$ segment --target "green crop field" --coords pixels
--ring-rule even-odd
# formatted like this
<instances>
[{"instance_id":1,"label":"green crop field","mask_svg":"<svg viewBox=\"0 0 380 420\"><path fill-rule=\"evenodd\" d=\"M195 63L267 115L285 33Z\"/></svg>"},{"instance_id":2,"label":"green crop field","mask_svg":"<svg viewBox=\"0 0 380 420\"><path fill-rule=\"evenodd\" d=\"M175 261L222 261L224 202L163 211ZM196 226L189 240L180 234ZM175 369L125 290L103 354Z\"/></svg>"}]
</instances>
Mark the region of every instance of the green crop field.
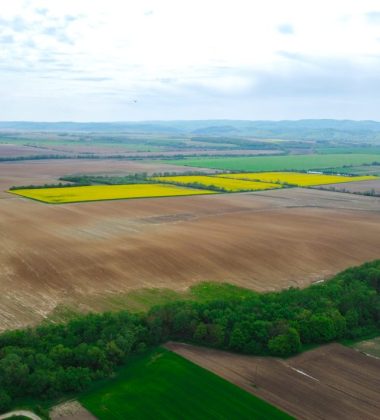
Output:
<instances>
[{"instance_id":1,"label":"green crop field","mask_svg":"<svg viewBox=\"0 0 380 420\"><path fill-rule=\"evenodd\" d=\"M91 391L80 398L80 402L99 419L115 420L134 419L242 419L288 419L292 418L287 414L208 371L167 350L161 348L133 359L119 373L114 379L101 382Z\"/></svg>"},{"instance_id":2,"label":"green crop field","mask_svg":"<svg viewBox=\"0 0 380 420\"><path fill-rule=\"evenodd\" d=\"M164 162L179 165L226 170L247 171L267 171L290 170L305 170L320 169L350 165L361 165L365 163L380 162L380 155L368 154L326 154L322 155L300 155L278 156L242 157L230 157L226 158L222 157L202 158L187 158L175 160L167 160Z\"/></svg>"}]
</instances>

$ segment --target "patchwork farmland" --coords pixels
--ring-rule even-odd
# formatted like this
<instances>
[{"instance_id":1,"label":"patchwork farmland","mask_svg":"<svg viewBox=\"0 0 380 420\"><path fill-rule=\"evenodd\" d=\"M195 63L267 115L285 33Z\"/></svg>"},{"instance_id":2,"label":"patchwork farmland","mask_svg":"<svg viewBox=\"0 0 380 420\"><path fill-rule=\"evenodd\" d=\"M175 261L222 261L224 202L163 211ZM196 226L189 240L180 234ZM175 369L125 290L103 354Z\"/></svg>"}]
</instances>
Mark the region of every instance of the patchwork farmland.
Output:
<instances>
[{"instance_id":1,"label":"patchwork farmland","mask_svg":"<svg viewBox=\"0 0 380 420\"><path fill-rule=\"evenodd\" d=\"M229 193L270 190L280 188L284 186L302 186L307 187L324 184L355 182L377 180L376 176L345 176L287 172L261 172L257 173L246 173L210 175L188 175L149 177L144 179L144 183L139 184L136 180L133 184L103 185L82 185L78 186L62 185L58 187L53 186L42 188L37 185L32 188L24 187L14 187L8 192L24 197L51 204L79 203L78 202L162 197L174 197L190 195L215 194L217 192L225 192Z\"/></svg>"},{"instance_id":2,"label":"patchwork farmland","mask_svg":"<svg viewBox=\"0 0 380 420\"><path fill-rule=\"evenodd\" d=\"M9 194L1 200L0 241L0 261L2 268L0 275L0 329L13 328L34 323L51 314L65 308L83 311L112 309L115 297L143 288L184 290L189 286L203 280L226 281L260 291L281 289L290 286L303 286L328 277L346 267L376 258L380 240L380 228L379 199L321 191L292 188L236 194L218 194L183 197L89 202L51 206Z\"/></svg>"},{"instance_id":3,"label":"patchwork farmland","mask_svg":"<svg viewBox=\"0 0 380 420\"><path fill-rule=\"evenodd\" d=\"M260 399L174 353L162 348L135 358L113 380L80 398L81 403L100 420L112 418L151 418L153 412L155 419L177 419L182 417L184 412L191 419L222 418L257 419L290 420L292 417Z\"/></svg>"},{"instance_id":4,"label":"patchwork farmland","mask_svg":"<svg viewBox=\"0 0 380 420\"><path fill-rule=\"evenodd\" d=\"M380 3L373 0L343 2L267 1L176 2L166 0L135 2L15 0L2 3L0 24L0 420L380 420L380 121L379 94Z\"/></svg>"},{"instance_id":5,"label":"patchwork farmland","mask_svg":"<svg viewBox=\"0 0 380 420\"><path fill-rule=\"evenodd\" d=\"M337 272L379 257L380 237L380 197L341 193L337 190L358 192L378 184L377 163L378 148L365 149L326 147L320 155L312 141L290 142L276 139L257 142L254 138L205 136L183 137L161 135L155 144L146 133L133 136L78 133L45 135L42 142L37 132L28 147L20 134L17 143L4 146L0 162L0 331L38 325L37 329L1 334L0 369L0 411L4 409L4 386L13 403L31 408L31 397L48 410L46 397L57 396L56 403L73 396L99 418L153 415L157 418L189 413L191 417L272 418L293 415L298 418L378 418L376 386L378 360L337 345L322 347L286 360L260 357L250 357L170 343L170 348L214 373L212 374L159 347L170 337L235 351L275 357L289 355L332 340L370 339L355 345L358 350L376 356L378 352L376 301L379 264L370 265L344 281L326 283ZM7 366L26 366L25 401L12 392L14 376ZM257 317L234 316L250 304L258 306ZM222 299L225 304L228 327L214 314ZM368 274L368 288L360 288L363 274ZM34 386L39 374L48 381L40 380L42 390ZM205 311L196 308L211 308L212 320ZM33 160L33 149L42 154ZM47 158L53 149L59 156Z\"/></svg>"},{"instance_id":6,"label":"patchwork farmland","mask_svg":"<svg viewBox=\"0 0 380 420\"><path fill-rule=\"evenodd\" d=\"M245 356L215 350L177 343L170 343L167 347L193 362L217 374L249 392L271 403L302 420L312 420L332 418L344 420L348 418L376 420L380 411L380 393L377 385L380 372L380 365L378 361L346 347L336 344L321 347L286 360Z\"/></svg>"}]
</instances>

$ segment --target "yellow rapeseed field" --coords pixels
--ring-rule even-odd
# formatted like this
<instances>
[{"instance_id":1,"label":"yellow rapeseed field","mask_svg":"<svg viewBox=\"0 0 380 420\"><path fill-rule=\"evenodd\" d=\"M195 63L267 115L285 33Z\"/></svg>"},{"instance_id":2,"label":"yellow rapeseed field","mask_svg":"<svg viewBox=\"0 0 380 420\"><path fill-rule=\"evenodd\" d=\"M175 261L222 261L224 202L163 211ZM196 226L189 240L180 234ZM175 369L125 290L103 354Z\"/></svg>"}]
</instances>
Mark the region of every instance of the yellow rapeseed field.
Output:
<instances>
[{"instance_id":1,"label":"yellow rapeseed field","mask_svg":"<svg viewBox=\"0 0 380 420\"><path fill-rule=\"evenodd\" d=\"M156 197L179 196L209 194L213 194L216 192L200 189L195 189L180 187L171 185L155 184L150 184L107 185L97 186L84 186L74 187L52 188L23 189L8 191L14 194L44 202L57 204L63 203L123 199Z\"/></svg>"},{"instance_id":2,"label":"yellow rapeseed field","mask_svg":"<svg viewBox=\"0 0 380 420\"><path fill-rule=\"evenodd\" d=\"M249 181L238 179L231 179L212 176L192 175L186 176L175 176L157 177L152 179L162 182L173 183L185 185L193 185L200 184L205 187L212 187L212 186L223 189L228 192L234 192L251 191L281 188L279 184L266 183L260 182Z\"/></svg>"},{"instance_id":3,"label":"yellow rapeseed field","mask_svg":"<svg viewBox=\"0 0 380 420\"><path fill-rule=\"evenodd\" d=\"M248 180L257 180L263 182L284 183L301 186L311 186L359 181L373 180L378 178L374 176L343 176L335 175L313 174L293 172L263 172L259 173L248 173L226 174L217 175L217 176L225 179Z\"/></svg>"}]
</instances>

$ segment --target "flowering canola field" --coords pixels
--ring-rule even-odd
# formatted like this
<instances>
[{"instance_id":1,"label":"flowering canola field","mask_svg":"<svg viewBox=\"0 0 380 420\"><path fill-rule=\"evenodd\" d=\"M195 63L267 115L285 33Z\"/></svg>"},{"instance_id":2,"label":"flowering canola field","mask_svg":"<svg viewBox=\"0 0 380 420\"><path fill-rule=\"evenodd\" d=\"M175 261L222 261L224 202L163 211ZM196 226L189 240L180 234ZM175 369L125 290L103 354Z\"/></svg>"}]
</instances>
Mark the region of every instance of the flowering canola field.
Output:
<instances>
[{"instance_id":1,"label":"flowering canola field","mask_svg":"<svg viewBox=\"0 0 380 420\"><path fill-rule=\"evenodd\" d=\"M41 188L13 190L8 192L47 203L66 203L90 201L110 200L140 198L158 197L215 194L215 191L210 191L202 189L192 189L171 185L155 184L150 184L107 185L95 186L64 187L60 188Z\"/></svg>"},{"instance_id":2,"label":"flowering canola field","mask_svg":"<svg viewBox=\"0 0 380 420\"><path fill-rule=\"evenodd\" d=\"M239 180L248 180L252 181L257 180L262 182L279 183L285 183L300 186L314 186L319 185L340 183L378 179L376 176L344 176L334 175L314 174L291 172L260 172L258 173L247 173L225 174L217 175L217 177Z\"/></svg>"},{"instance_id":3,"label":"flowering canola field","mask_svg":"<svg viewBox=\"0 0 380 420\"><path fill-rule=\"evenodd\" d=\"M189 175L187 176L174 176L156 177L152 179L162 182L173 183L184 185L194 185L199 184L206 188L213 186L222 189L227 192L232 192L253 191L280 188L282 187L278 184L266 182L257 182L241 179L233 179L226 177Z\"/></svg>"}]
</instances>

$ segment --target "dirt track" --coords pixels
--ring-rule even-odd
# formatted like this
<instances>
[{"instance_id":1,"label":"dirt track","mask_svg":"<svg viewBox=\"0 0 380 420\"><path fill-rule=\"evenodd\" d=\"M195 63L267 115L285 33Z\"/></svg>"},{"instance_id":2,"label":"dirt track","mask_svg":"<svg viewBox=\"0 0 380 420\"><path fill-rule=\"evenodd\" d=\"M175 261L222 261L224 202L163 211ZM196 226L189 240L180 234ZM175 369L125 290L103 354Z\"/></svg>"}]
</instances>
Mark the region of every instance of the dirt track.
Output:
<instances>
[{"instance_id":1,"label":"dirt track","mask_svg":"<svg viewBox=\"0 0 380 420\"><path fill-rule=\"evenodd\" d=\"M314 281L325 278L347 267L380 257L380 199L337 193L297 189L247 194L223 194L214 196L132 200L60 205L48 205L9 195L0 200L0 328L11 328L37 322L60 304L70 303L85 309L105 309L94 305L93 300L99 301L115 294L142 288L168 288L181 290L198 281L209 280L230 282L261 291L278 289L291 286L304 286Z\"/></svg>"},{"instance_id":2,"label":"dirt track","mask_svg":"<svg viewBox=\"0 0 380 420\"><path fill-rule=\"evenodd\" d=\"M245 356L215 350L176 343L169 343L167 347L197 364L219 375L253 394L258 396L300 419L310 420L331 419L337 420L356 419L376 420L380 418L380 361L338 344L327 345L286 360Z\"/></svg>"},{"instance_id":3,"label":"dirt track","mask_svg":"<svg viewBox=\"0 0 380 420\"><path fill-rule=\"evenodd\" d=\"M15 410L13 411L12 411L2 415L0 415L0 420L7 419L11 419L15 417L24 417L33 420L42 420L41 417L40 417L32 412L27 410Z\"/></svg>"}]
</instances>

